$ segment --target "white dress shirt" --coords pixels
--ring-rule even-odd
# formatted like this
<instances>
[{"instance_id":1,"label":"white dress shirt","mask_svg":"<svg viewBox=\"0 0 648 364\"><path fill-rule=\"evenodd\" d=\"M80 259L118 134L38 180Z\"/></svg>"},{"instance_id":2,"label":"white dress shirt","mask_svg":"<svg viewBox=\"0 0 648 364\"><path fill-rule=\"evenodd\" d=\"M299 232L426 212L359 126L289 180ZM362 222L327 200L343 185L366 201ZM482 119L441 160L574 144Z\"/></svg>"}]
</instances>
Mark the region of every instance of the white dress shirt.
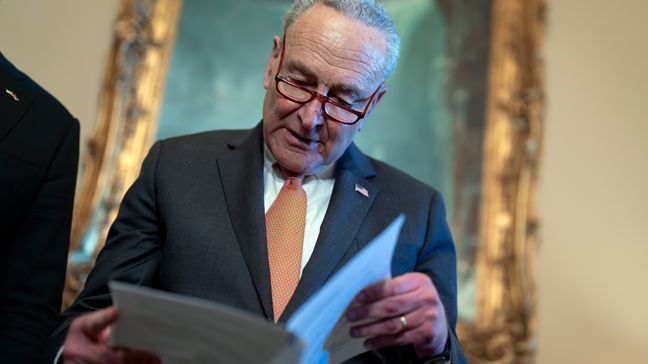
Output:
<instances>
[{"instance_id":1,"label":"white dress shirt","mask_svg":"<svg viewBox=\"0 0 648 364\"><path fill-rule=\"evenodd\" d=\"M334 180L335 163L330 165L324 166L318 174L307 176L303 180L302 185L307 197L306 221L302 251L302 255L300 271L300 277L305 266L313 253L323 220L326 213L333 190L335 179ZM264 208L266 213L276 198L285 181L280 171L274 165L276 161L268 147L264 143Z\"/></svg>"}]
</instances>

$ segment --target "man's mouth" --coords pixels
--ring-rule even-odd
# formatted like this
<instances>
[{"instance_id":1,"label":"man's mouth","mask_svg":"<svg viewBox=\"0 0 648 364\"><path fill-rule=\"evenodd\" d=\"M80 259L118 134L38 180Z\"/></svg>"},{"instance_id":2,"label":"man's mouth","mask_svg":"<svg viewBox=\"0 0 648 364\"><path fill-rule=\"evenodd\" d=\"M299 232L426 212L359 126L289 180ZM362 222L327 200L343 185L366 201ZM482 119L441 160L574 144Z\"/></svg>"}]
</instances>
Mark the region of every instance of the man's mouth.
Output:
<instances>
[{"instance_id":1,"label":"man's mouth","mask_svg":"<svg viewBox=\"0 0 648 364\"><path fill-rule=\"evenodd\" d=\"M293 131L289 129L288 128L289 133L293 136L299 141L306 144L317 143L318 141L319 140L315 140L305 137L304 137Z\"/></svg>"}]
</instances>

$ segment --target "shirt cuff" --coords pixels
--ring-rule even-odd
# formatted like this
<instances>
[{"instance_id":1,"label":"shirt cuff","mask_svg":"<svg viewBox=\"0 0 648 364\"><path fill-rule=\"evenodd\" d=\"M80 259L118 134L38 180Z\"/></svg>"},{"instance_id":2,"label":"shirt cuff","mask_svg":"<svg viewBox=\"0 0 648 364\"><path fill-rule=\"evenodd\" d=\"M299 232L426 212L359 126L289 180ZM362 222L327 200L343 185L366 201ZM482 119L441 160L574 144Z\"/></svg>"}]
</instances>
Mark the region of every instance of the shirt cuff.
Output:
<instances>
[{"instance_id":1,"label":"shirt cuff","mask_svg":"<svg viewBox=\"0 0 648 364\"><path fill-rule=\"evenodd\" d=\"M434 356L430 357L419 358L420 362L424 364L452 364L451 357L451 340L450 335L447 340L446 345L444 351ZM410 346L413 354L416 358L417 355L413 347Z\"/></svg>"},{"instance_id":2,"label":"shirt cuff","mask_svg":"<svg viewBox=\"0 0 648 364\"><path fill-rule=\"evenodd\" d=\"M54 359L53 364L63 364L62 357L64 346L61 346L56 355Z\"/></svg>"}]
</instances>

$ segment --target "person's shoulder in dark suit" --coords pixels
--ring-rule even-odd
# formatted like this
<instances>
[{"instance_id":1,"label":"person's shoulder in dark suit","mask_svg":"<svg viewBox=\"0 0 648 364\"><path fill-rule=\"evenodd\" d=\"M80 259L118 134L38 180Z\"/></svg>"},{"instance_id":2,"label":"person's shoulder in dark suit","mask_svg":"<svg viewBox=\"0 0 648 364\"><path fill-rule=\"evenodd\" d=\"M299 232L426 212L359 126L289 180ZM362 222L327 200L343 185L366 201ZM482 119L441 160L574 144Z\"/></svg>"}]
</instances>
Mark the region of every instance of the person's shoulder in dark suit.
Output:
<instances>
[{"instance_id":1,"label":"person's shoulder in dark suit","mask_svg":"<svg viewBox=\"0 0 648 364\"><path fill-rule=\"evenodd\" d=\"M0 53L0 362L15 363L33 363L39 360L43 344L53 328L58 317L65 278L79 150L79 123L55 98L10 63L4 56Z\"/></svg>"}]
</instances>

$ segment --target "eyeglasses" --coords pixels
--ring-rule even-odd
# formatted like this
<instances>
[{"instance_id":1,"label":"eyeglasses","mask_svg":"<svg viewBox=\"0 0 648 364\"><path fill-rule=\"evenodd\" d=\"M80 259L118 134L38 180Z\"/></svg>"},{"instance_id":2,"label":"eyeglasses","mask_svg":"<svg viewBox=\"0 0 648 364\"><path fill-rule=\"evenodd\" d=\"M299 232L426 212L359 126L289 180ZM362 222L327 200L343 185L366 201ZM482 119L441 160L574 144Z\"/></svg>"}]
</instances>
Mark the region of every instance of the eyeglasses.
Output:
<instances>
[{"instance_id":1,"label":"eyeglasses","mask_svg":"<svg viewBox=\"0 0 648 364\"><path fill-rule=\"evenodd\" d=\"M305 104L316 98L320 101L325 114L333 121L348 125L352 125L356 123L365 116L373 99L381 88L383 84L380 85L369 98L355 101L354 103L359 103L367 101L367 103L362 111L358 111L351 108L351 106L342 104L338 101L332 99L316 91L308 89L288 79L280 74L285 48L285 36L282 42L282 49L279 63L275 77L276 89L279 94L296 103Z\"/></svg>"}]
</instances>

